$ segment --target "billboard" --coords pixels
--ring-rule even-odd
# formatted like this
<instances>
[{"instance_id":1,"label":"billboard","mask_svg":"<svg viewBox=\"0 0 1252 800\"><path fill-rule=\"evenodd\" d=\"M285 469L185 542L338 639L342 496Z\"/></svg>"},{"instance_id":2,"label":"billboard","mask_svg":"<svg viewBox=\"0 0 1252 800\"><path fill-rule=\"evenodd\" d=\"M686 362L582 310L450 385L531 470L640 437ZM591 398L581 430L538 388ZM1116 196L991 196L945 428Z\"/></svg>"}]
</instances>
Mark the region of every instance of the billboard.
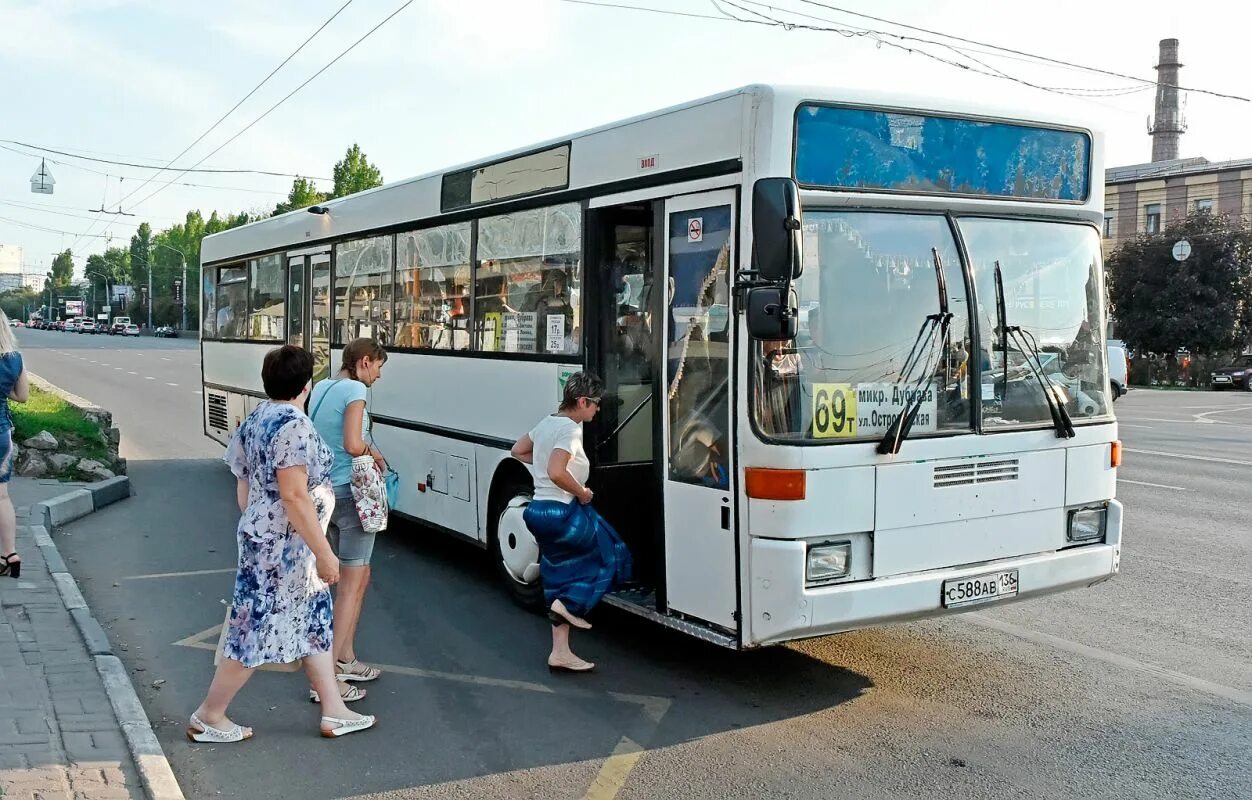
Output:
<instances>
[{"instance_id":1,"label":"billboard","mask_svg":"<svg viewBox=\"0 0 1252 800\"><path fill-rule=\"evenodd\" d=\"M85 304L83 300L67 300L65 302L65 312L67 316L82 316L84 313L84 306Z\"/></svg>"}]
</instances>

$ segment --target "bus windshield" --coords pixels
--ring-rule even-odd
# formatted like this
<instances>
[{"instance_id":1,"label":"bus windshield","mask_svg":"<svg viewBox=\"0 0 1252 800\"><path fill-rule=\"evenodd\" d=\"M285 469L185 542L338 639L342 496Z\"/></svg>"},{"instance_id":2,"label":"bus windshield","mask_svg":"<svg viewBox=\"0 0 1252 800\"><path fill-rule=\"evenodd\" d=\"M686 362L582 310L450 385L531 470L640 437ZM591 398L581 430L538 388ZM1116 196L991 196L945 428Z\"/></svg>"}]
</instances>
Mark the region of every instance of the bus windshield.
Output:
<instances>
[{"instance_id":1,"label":"bus windshield","mask_svg":"<svg viewBox=\"0 0 1252 800\"><path fill-rule=\"evenodd\" d=\"M1047 423L1051 419L1044 391L1029 362L1036 358L1059 401L1064 404L1075 422L1109 414L1110 406L1102 314L1101 252L1097 231L1089 225L967 217L958 221L971 258L979 303L982 414L984 428ZM996 305L995 268L999 263L1003 282L1004 317L1008 328L1021 327L1022 335L999 336Z\"/></svg>"},{"instance_id":2,"label":"bus windshield","mask_svg":"<svg viewBox=\"0 0 1252 800\"><path fill-rule=\"evenodd\" d=\"M1048 385L1076 422L1110 413L1103 343L1099 245L1095 230L1086 225L982 218L957 220L968 249L977 293L979 342L973 346L966 280L948 218L934 214L808 210L804 217L805 271L796 286L800 310L799 335L794 342L758 342L753 379L753 405L757 430L769 440L831 442L880 439L914 397L921 403L911 436L972 432L980 414L983 429L1049 425L1052 421L1043 386ZM997 261L1002 269L1006 322L1024 333L1010 337L1007 355L999 332L994 274ZM946 333L927 334L927 317L941 312L937 270L946 276L951 321ZM981 409L972 407L972 381L979 381ZM1037 358L1042 376L1037 376L1029 360Z\"/></svg>"}]
</instances>

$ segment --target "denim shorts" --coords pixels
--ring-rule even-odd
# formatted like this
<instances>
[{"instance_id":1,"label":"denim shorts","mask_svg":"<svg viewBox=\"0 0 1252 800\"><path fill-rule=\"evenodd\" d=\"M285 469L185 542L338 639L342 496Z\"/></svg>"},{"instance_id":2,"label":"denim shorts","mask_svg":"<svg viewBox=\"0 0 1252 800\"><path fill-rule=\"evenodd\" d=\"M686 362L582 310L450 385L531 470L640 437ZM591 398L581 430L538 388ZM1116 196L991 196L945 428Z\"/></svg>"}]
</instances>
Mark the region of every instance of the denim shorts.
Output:
<instances>
[{"instance_id":1,"label":"denim shorts","mask_svg":"<svg viewBox=\"0 0 1252 800\"><path fill-rule=\"evenodd\" d=\"M351 485L334 486L335 504L328 531L330 542L342 566L365 566L369 564L375 544L376 534L364 531L352 497Z\"/></svg>"}]
</instances>

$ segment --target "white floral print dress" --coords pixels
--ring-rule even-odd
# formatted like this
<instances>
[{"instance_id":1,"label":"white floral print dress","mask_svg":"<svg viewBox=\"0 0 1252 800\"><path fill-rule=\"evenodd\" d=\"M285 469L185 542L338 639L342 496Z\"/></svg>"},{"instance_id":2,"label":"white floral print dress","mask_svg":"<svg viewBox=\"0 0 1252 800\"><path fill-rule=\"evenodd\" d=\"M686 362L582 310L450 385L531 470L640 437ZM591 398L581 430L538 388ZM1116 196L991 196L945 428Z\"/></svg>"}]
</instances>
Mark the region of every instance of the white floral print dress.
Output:
<instances>
[{"instance_id":1,"label":"white floral print dress","mask_svg":"<svg viewBox=\"0 0 1252 800\"><path fill-rule=\"evenodd\" d=\"M237 527L239 558L228 631L224 640L223 655L251 668L266 663L286 663L332 649L332 600L328 585L317 576L314 554L291 526L278 490L277 470L302 464L308 469L309 489L324 533L335 503L329 476L333 456L306 415L291 405L265 402L248 415L230 443L224 459L238 479L249 481L248 503Z\"/></svg>"}]
</instances>

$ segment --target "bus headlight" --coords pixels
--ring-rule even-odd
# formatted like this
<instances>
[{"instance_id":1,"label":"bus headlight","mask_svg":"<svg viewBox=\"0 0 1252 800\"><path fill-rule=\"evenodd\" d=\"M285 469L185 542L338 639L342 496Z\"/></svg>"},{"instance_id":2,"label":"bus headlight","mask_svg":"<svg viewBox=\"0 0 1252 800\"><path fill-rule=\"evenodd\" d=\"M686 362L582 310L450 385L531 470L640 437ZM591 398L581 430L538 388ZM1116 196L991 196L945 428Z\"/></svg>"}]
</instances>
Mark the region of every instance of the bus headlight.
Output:
<instances>
[{"instance_id":1,"label":"bus headlight","mask_svg":"<svg viewBox=\"0 0 1252 800\"><path fill-rule=\"evenodd\" d=\"M1070 511L1067 538L1074 542L1084 542L1104 538L1107 520L1107 507L1087 508Z\"/></svg>"},{"instance_id":2,"label":"bus headlight","mask_svg":"<svg viewBox=\"0 0 1252 800\"><path fill-rule=\"evenodd\" d=\"M807 554L806 583L817 583L847 577L851 566L851 542L841 542L840 543L810 547Z\"/></svg>"}]
</instances>

